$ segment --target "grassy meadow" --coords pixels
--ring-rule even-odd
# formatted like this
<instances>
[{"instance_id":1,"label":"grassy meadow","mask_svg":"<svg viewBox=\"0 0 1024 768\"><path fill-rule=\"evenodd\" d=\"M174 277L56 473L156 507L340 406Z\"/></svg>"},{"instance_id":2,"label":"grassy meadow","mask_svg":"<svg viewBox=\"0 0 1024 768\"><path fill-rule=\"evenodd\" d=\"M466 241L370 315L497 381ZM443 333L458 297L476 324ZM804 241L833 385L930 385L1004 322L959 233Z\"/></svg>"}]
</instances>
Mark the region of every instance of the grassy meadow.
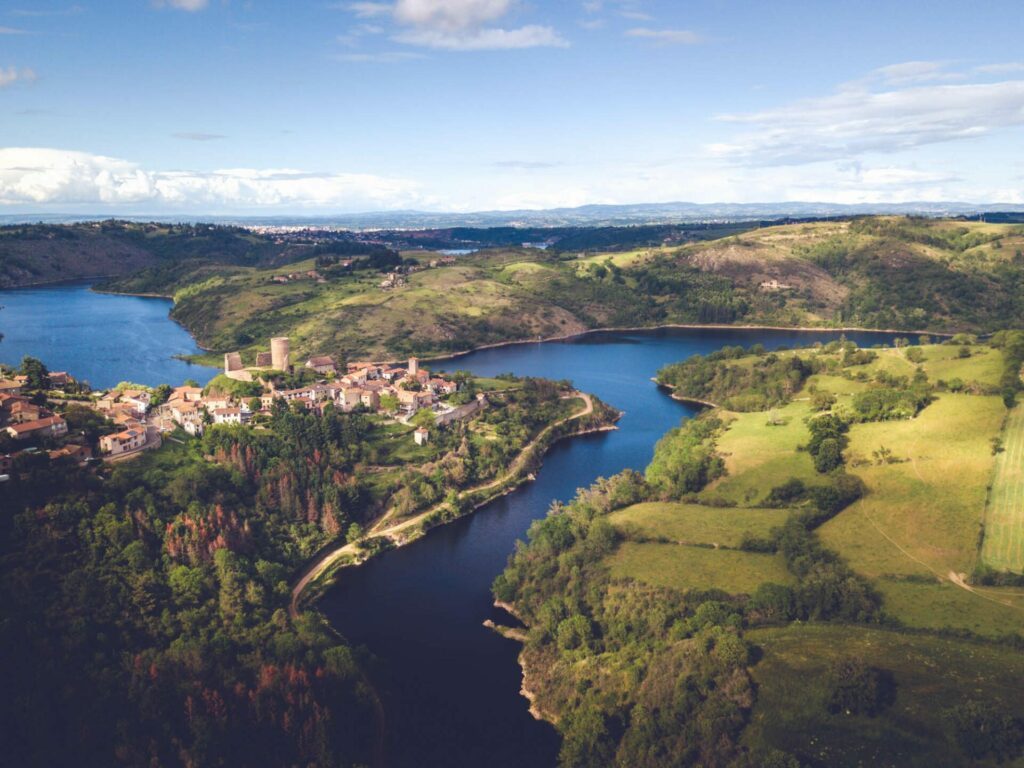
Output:
<instances>
[{"instance_id":1,"label":"grassy meadow","mask_svg":"<svg viewBox=\"0 0 1024 768\"><path fill-rule=\"evenodd\" d=\"M747 638L760 647L763 658L751 669L760 693L743 741L754 749L776 748L792 754L807 766L964 766L964 756L953 747L945 712L955 704L980 695L1005 712L1024 717L1024 701L1019 694L1019 681L1024 678L1024 656L1011 648L933 636L848 626L804 625L750 631ZM894 690L891 702L878 715L829 715L825 706L827 672L840 655L855 655L882 672ZM989 765L995 762L977 762L973 765Z\"/></svg>"},{"instance_id":2,"label":"grassy meadow","mask_svg":"<svg viewBox=\"0 0 1024 768\"><path fill-rule=\"evenodd\" d=\"M1024 406L1019 405L1008 414L1003 436L1003 451L996 456L994 477L985 518L985 533L982 555L985 563L997 569L1016 571L1024 570Z\"/></svg>"},{"instance_id":3,"label":"grassy meadow","mask_svg":"<svg viewBox=\"0 0 1024 768\"><path fill-rule=\"evenodd\" d=\"M761 583L768 582L783 584L792 582L792 578L780 556L709 547L659 543L640 543L626 542L608 559L612 577L618 579L632 579L657 587L670 587L681 591L719 589L732 594L751 594Z\"/></svg>"}]
</instances>

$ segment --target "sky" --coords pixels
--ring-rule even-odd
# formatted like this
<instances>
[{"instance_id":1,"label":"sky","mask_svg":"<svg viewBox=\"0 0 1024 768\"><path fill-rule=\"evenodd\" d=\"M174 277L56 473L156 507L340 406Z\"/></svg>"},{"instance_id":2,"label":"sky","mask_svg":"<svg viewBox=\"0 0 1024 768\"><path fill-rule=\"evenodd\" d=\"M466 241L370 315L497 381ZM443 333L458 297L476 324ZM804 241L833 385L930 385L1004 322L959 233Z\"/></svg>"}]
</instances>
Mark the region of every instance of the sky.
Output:
<instances>
[{"instance_id":1,"label":"sky","mask_svg":"<svg viewBox=\"0 0 1024 768\"><path fill-rule=\"evenodd\" d=\"M1018 0L965 2L958 0L776 0L232 0L0 0L0 213L48 212L75 213L317 214L391 210L473 211L679 201L703 203L809 201L852 203L931 201L1024 204L1024 17Z\"/></svg>"}]
</instances>

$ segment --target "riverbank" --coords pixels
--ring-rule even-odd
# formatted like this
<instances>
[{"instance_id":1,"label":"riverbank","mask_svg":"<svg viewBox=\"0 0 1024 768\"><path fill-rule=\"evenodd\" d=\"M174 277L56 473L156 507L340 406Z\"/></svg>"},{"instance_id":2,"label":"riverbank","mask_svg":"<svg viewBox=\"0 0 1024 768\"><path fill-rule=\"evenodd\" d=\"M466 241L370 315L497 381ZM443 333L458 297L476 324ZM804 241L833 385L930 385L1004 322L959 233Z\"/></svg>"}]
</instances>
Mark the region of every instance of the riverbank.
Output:
<instances>
[{"instance_id":1,"label":"riverbank","mask_svg":"<svg viewBox=\"0 0 1024 768\"><path fill-rule=\"evenodd\" d=\"M388 519L387 514L372 528L369 536L330 550L314 559L303 571L292 587L289 614L292 619L297 619L306 590L312 588L316 590L313 599L324 590L331 586L334 574L341 568L360 565L383 552L410 544L434 529L471 514L533 479L533 473L523 471L531 458L538 458L553 445L564 439L616 430L615 422L622 416L619 411L610 423L572 430L559 434L552 434L561 427L592 415L595 409L589 394L577 392L575 396L581 397L585 403L584 409L547 427L517 455L504 476L460 492L459 501L468 500L469 504L464 511L432 521L448 504L440 503L409 518L383 528L380 525ZM373 541L382 541L386 544L368 550L365 545ZM472 498L482 492L482 498Z\"/></svg>"},{"instance_id":2,"label":"riverbank","mask_svg":"<svg viewBox=\"0 0 1024 768\"><path fill-rule=\"evenodd\" d=\"M686 396L677 394L675 386L661 382L655 377L651 377L651 381L659 387L668 391L671 398L677 401L695 405L706 408L718 408L719 405L711 401Z\"/></svg>"},{"instance_id":3,"label":"riverbank","mask_svg":"<svg viewBox=\"0 0 1024 768\"><path fill-rule=\"evenodd\" d=\"M602 333L656 332L664 330L723 330L778 331L809 333L867 333L912 335L925 335L950 338L956 334L947 331L884 329L855 326L788 326L745 324L686 324L671 323L648 326L613 326L601 327L568 334L492 343L441 356L422 358L422 362L441 362L461 358L481 351L504 348L513 346L575 340L591 335ZM393 361L381 361L381 365L395 362Z\"/></svg>"}]
</instances>

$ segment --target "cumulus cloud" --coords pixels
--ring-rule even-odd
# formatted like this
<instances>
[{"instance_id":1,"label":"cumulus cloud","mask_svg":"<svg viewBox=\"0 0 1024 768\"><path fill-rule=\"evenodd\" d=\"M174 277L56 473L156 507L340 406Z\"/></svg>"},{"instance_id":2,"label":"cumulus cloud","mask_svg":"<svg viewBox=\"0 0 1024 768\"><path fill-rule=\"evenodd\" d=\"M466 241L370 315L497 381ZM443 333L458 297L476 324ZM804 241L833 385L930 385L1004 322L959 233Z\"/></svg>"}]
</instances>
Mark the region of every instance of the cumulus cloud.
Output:
<instances>
[{"instance_id":1,"label":"cumulus cloud","mask_svg":"<svg viewBox=\"0 0 1024 768\"><path fill-rule=\"evenodd\" d=\"M869 152L892 153L931 144L975 138L1000 130L1024 125L1024 80L1008 80L992 83L941 83L915 84L923 80L934 81L942 72L916 63L875 71L871 84L866 80L857 85L846 83L833 95L803 100L762 112L718 115L720 121L750 128L729 141L707 147L713 156L751 164L772 165L800 164L853 157ZM912 84L900 89L898 83Z\"/></svg>"},{"instance_id":2,"label":"cumulus cloud","mask_svg":"<svg viewBox=\"0 0 1024 768\"><path fill-rule=\"evenodd\" d=\"M82 152L44 148L0 148L0 205L137 205L187 210L240 210L270 207L325 208L340 210L389 209L414 205L421 199L418 186L409 180L354 173L314 173L291 169L225 169L208 172L186 171L151 171L127 160Z\"/></svg>"},{"instance_id":3,"label":"cumulus cloud","mask_svg":"<svg viewBox=\"0 0 1024 768\"><path fill-rule=\"evenodd\" d=\"M428 48L457 51L504 50L543 47L567 47L569 43L550 26L533 24L510 28L498 25L500 21L511 13L517 6L516 0L396 0L392 3L372 2L353 2L347 8L359 18L390 17L399 28L391 39L403 44Z\"/></svg>"},{"instance_id":4,"label":"cumulus cloud","mask_svg":"<svg viewBox=\"0 0 1024 768\"><path fill-rule=\"evenodd\" d=\"M5 68L0 66L0 88L5 88L13 85L19 82L24 83L30 83L36 80L37 76L34 70L30 68L24 67L20 69L14 66L9 66Z\"/></svg>"},{"instance_id":5,"label":"cumulus cloud","mask_svg":"<svg viewBox=\"0 0 1024 768\"><path fill-rule=\"evenodd\" d=\"M646 39L663 44L695 44L701 42L700 38L694 31L681 29L666 29L634 28L626 31L627 36Z\"/></svg>"}]
</instances>

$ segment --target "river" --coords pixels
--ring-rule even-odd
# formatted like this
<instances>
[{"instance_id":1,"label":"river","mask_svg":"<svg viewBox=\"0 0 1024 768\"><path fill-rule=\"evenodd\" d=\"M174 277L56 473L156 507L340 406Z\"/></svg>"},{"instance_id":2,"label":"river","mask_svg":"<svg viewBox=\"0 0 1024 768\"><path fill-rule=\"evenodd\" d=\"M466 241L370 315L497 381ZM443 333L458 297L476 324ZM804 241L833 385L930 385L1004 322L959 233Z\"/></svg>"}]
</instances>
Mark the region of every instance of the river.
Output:
<instances>
[{"instance_id":1,"label":"river","mask_svg":"<svg viewBox=\"0 0 1024 768\"><path fill-rule=\"evenodd\" d=\"M671 399L649 380L662 365L729 345L802 346L839 337L837 332L810 333L761 330L676 329L646 332L597 333L568 341L519 345L483 350L432 366L490 376L503 372L568 380L625 412L616 431L567 440L553 446L535 480L469 516L432 532L417 543L388 553L360 567L342 571L337 584L318 604L333 625L354 643L366 646L375 660L369 672L382 697L387 719L388 768L553 767L560 742L554 729L528 715L527 702L519 694L518 646L481 626L486 618L509 621L491 606L490 585L533 520L543 516L553 500L568 500L578 488L627 468L644 469L656 442L667 430L695 413L693 407ZM167 316L171 305L165 300L93 293L83 284L0 291L0 362L15 364L26 354L41 358L52 370L65 370L102 388L126 379L146 384L179 383L188 377L206 382L216 371L172 358L199 351L193 339ZM891 341L895 334L847 333L847 337L865 346Z\"/></svg>"},{"instance_id":2,"label":"river","mask_svg":"<svg viewBox=\"0 0 1024 768\"><path fill-rule=\"evenodd\" d=\"M407 547L392 551L356 569L344 570L319 605L333 625L352 642L366 646L376 659L371 675L382 696L387 716L388 768L542 767L555 765L559 742L555 729L530 717L526 700L519 695L521 675L517 663L518 645L481 626L486 618L508 622L508 617L491 607L490 585L533 520L543 516L553 500L567 501L578 488L627 468L642 470L650 460L655 442L669 429L694 413L693 407L671 399L649 380L662 365L729 345L801 346L836 338L841 334L755 330L677 330L593 334L571 341L509 346L477 352L443 363L448 370L465 369L486 377L504 372L569 380L625 412L617 431L561 441L547 455L535 481ZM849 333L845 336L865 346L892 340L893 334Z\"/></svg>"},{"instance_id":3,"label":"river","mask_svg":"<svg viewBox=\"0 0 1024 768\"><path fill-rule=\"evenodd\" d=\"M88 381L94 388L107 388L125 380L152 386L164 383L178 385L190 378L204 385L217 373L216 369L191 364L174 357L202 352L187 331L168 317L172 303L165 299L104 294L91 291L85 282L0 291L0 364L17 365L25 355L37 357L51 370L66 371L78 379Z\"/></svg>"}]
</instances>

